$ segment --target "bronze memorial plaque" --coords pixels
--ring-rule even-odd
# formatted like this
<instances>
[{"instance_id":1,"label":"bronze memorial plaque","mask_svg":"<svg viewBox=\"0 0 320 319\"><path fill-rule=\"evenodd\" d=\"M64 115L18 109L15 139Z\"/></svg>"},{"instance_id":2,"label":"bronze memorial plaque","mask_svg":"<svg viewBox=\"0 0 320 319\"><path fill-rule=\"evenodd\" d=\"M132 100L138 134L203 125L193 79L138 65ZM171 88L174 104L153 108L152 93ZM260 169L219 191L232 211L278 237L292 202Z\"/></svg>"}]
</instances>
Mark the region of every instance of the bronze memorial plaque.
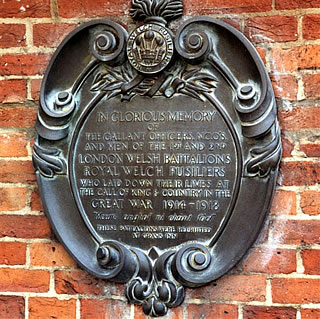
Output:
<instances>
[{"instance_id":1,"label":"bronze memorial plaque","mask_svg":"<svg viewBox=\"0 0 320 319\"><path fill-rule=\"evenodd\" d=\"M144 313L154 316L166 315L168 308L180 305L184 298L184 286L197 287L221 277L241 259L256 238L270 205L281 155L280 132L276 116L276 104L270 81L258 53L241 33L223 22L207 17L198 17L187 20L174 33L168 26L168 21L182 16L182 0L132 0L131 18L142 22L137 28L128 32L116 22L102 19L83 24L69 35L58 48L45 74L41 89L40 107L36 127L37 134L33 157L40 192L45 211L58 238L80 266L99 278L126 283L126 295L129 301L143 306Z\"/></svg>"}]
</instances>

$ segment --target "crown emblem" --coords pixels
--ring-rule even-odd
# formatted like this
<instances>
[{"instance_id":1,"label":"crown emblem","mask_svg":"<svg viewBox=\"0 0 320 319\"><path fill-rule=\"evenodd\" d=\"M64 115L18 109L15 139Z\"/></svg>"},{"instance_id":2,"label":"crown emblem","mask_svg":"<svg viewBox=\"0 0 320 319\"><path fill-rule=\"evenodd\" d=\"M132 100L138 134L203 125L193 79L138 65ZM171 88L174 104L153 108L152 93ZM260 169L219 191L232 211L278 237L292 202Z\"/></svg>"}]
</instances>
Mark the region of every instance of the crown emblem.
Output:
<instances>
[{"instance_id":1,"label":"crown emblem","mask_svg":"<svg viewBox=\"0 0 320 319\"><path fill-rule=\"evenodd\" d=\"M135 43L134 54L137 62L142 64L146 66L154 66L160 64L163 59L165 55L166 51L166 47L164 38L160 34L150 30L140 35L135 39Z\"/></svg>"},{"instance_id":2,"label":"crown emblem","mask_svg":"<svg viewBox=\"0 0 320 319\"><path fill-rule=\"evenodd\" d=\"M127 50L128 59L132 66L140 72L152 74L152 73L156 73L162 70L168 65L172 58L174 49L173 42L170 32L166 27L158 24L149 24L151 23L140 26L132 32L128 39Z\"/></svg>"},{"instance_id":3,"label":"crown emblem","mask_svg":"<svg viewBox=\"0 0 320 319\"><path fill-rule=\"evenodd\" d=\"M137 20L143 19L146 23L133 31L130 35L127 44L127 52L128 60L135 69L143 73L152 74L159 72L165 68L170 62L172 58L174 50L173 41L170 30L166 26L168 20L174 19L182 15L182 11L183 9L181 0L166 1L146 0L133 0L130 15Z\"/></svg>"}]
</instances>

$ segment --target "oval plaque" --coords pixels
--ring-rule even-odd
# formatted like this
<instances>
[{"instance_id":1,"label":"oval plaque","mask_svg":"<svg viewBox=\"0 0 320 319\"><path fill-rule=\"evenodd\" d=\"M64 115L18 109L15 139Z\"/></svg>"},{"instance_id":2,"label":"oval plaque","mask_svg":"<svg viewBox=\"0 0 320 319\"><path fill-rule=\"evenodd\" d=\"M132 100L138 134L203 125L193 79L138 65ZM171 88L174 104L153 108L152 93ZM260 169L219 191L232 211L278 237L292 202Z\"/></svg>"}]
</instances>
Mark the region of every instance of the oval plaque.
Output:
<instances>
[{"instance_id":1,"label":"oval plaque","mask_svg":"<svg viewBox=\"0 0 320 319\"><path fill-rule=\"evenodd\" d=\"M56 51L44 77L41 90L41 102L36 126L37 136L34 148L33 160L41 196L46 213L57 236L80 266L97 277L126 283L126 295L130 302L141 304L146 315L161 316L167 313L168 308L180 305L184 298L184 286L197 287L219 278L238 262L255 240L271 201L281 155L280 133L276 115L276 106L271 84L258 53L243 35L230 26L218 20L207 17L198 17L185 21L173 36L166 22L182 15L182 2L150 1L132 1L131 17L145 22L129 35L123 27L111 21L102 19L84 24L70 34Z\"/></svg>"}]
</instances>

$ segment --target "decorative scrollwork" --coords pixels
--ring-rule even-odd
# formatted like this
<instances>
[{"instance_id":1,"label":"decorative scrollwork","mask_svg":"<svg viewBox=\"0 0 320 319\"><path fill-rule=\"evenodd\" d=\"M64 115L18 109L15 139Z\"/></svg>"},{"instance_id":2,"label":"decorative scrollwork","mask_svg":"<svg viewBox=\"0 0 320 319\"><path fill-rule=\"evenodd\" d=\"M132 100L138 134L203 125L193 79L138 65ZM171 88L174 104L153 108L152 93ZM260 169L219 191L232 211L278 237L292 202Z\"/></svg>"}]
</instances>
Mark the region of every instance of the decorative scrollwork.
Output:
<instances>
[{"instance_id":1,"label":"decorative scrollwork","mask_svg":"<svg viewBox=\"0 0 320 319\"><path fill-rule=\"evenodd\" d=\"M247 175L263 177L267 176L270 172L270 171L275 169L278 165L280 161L282 149L281 148L280 129L278 123L276 123L274 138L269 144L263 147L258 148L254 148L250 151L252 158L246 163L245 170Z\"/></svg>"},{"instance_id":2,"label":"decorative scrollwork","mask_svg":"<svg viewBox=\"0 0 320 319\"><path fill-rule=\"evenodd\" d=\"M207 34L203 31L191 29L189 30L185 24L177 30L177 35L175 39L175 47L179 55L185 59L190 63L199 63L200 61L205 59L211 50L211 44Z\"/></svg>"},{"instance_id":3,"label":"decorative scrollwork","mask_svg":"<svg viewBox=\"0 0 320 319\"><path fill-rule=\"evenodd\" d=\"M93 22L89 22L83 25L71 33L62 43L57 50L44 77L43 84L41 88L40 101L41 105L36 126L37 131L40 136L49 140L60 140L66 137L69 132L69 123L72 114L76 107L77 95L86 81L88 77L90 77L101 61L109 65L113 65L122 64L126 56L125 51L126 43L128 35L125 29L115 22L101 19ZM85 50L75 50L74 46L76 42L79 48L84 47L82 42L90 40L90 49L92 56L87 57ZM50 84L56 81L56 76L50 77L54 74L57 74L64 79L63 84L55 87ZM80 72L74 65L81 65Z\"/></svg>"},{"instance_id":4,"label":"decorative scrollwork","mask_svg":"<svg viewBox=\"0 0 320 319\"><path fill-rule=\"evenodd\" d=\"M92 53L98 60L114 65L120 61L124 59L124 55L127 37L127 34L123 28L119 25L109 20L107 25L101 30L97 31L92 37L90 43L90 48Z\"/></svg>"},{"instance_id":5,"label":"decorative scrollwork","mask_svg":"<svg viewBox=\"0 0 320 319\"><path fill-rule=\"evenodd\" d=\"M247 101L255 97L257 91L252 83L241 83L236 77L230 69L217 54L215 47L213 40L209 41L209 36L210 30L203 31L192 21L188 21L180 27L177 33L176 42L175 40L176 49L180 56L187 60L190 63L198 63L206 59L222 74L235 90L239 101ZM197 23L205 22L209 19L197 19ZM214 23L214 20L210 21Z\"/></svg>"},{"instance_id":6,"label":"decorative scrollwork","mask_svg":"<svg viewBox=\"0 0 320 319\"><path fill-rule=\"evenodd\" d=\"M183 286L174 280L171 273L168 271L170 263L174 254L173 251L166 252L157 259L154 266L153 265L149 257L142 252L136 249L131 249L136 256L138 263L138 272L126 286L126 295L129 301L135 304L142 305L143 310L146 315L156 316L162 316L166 314L168 310L168 307L175 307L181 304L185 295Z\"/></svg>"},{"instance_id":7,"label":"decorative scrollwork","mask_svg":"<svg viewBox=\"0 0 320 319\"><path fill-rule=\"evenodd\" d=\"M135 255L137 259L138 269L137 273L126 286L126 295L128 299L132 302L136 304L143 304L149 299L152 294L154 286L153 284L152 269L152 264L149 258L144 253L137 249L132 249L132 251Z\"/></svg>"},{"instance_id":8,"label":"decorative scrollwork","mask_svg":"<svg viewBox=\"0 0 320 319\"><path fill-rule=\"evenodd\" d=\"M220 21L207 17L189 19L180 26L176 34L175 43L176 50L181 57L191 64L200 63L205 60L209 62L225 79L228 84L233 88L236 98L235 108L239 115L241 122L244 137L257 137L267 133L275 122L276 118L276 107L273 94L268 87L270 87L270 81L265 71L261 60L257 53L241 33ZM248 54L251 58L253 63L258 64L257 75L260 79L261 87L257 87L257 84L253 80L244 81L240 81L234 71L234 67L230 67L218 53L224 50L219 46L224 46L219 42L215 41L219 28L227 29L230 33L236 37L243 46L243 50L247 50Z\"/></svg>"},{"instance_id":9,"label":"decorative scrollwork","mask_svg":"<svg viewBox=\"0 0 320 319\"><path fill-rule=\"evenodd\" d=\"M43 107L39 111L36 126L37 133L42 137L51 140L59 140L63 138L68 134L69 123L72 114L76 107L75 99L71 89L69 90L61 91L56 93L53 102L52 100L52 105Z\"/></svg>"},{"instance_id":10,"label":"decorative scrollwork","mask_svg":"<svg viewBox=\"0 0 320 319\"><path fill-rule=\"evenodd\" d=\"M184 287L179 283L175 280L172 274L169 270L173 259L174 253L173 251L168 251L170 252L165 253L158 258L154 266L157 285L157 294L158 299L165 303L169 307L176 307L180 305L183 301L185 294Z\"/></svg>"},{"instance_id":11,"label":"decorative scrollwork","mask_svg":"<svg viewBox=\"0 0 320 319\"><path fill-rule=\"evenodd\" d=\"M97 260L99 264L105 271L104 275L104 279L112 279L118 282L124 282L130 280L136 271L137 266L133 254L123 245L118 242L112 241L107 241L102 243L98 249L96 254Z\"/></svg>"},{"instance_id":12,"label":"decorative scrollwork","mask_svg":"<svg viewBox=\"0 0 320 319\"><path fill-rule=\"evenodd\" d=\"M66 169L66 165L63 159L59 157L61 151L54 149L46 149L42 147L36 142L34 145L33 158L33 164L34 168L38 171L44 176L49 178L53 178L55 174L65 174Z\"/></svg>"},{"instance_id":13,"label":"decorative scrollwork","mask_svg":"<svg viewBox=\"0 0 320 319\"><path fill-rule=\"evenodd\" d=\"M182 247L175 255L171 266L173 275L180 283L188 285L197 286L204 284L208 281L208 270L212 261L212 257L208 249L204 245L198 244L192 244Z\"/></svg>"}]
</instances>

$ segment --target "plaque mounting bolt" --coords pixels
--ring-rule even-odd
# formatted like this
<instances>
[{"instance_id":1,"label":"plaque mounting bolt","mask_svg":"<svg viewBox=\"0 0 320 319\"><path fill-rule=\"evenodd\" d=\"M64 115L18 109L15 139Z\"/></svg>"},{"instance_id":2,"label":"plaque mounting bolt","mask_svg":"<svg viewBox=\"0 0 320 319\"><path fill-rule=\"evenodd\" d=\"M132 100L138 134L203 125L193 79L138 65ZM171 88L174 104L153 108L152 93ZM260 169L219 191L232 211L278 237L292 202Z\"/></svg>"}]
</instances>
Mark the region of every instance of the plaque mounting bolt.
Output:
<instances>
[{"instance_id":1,"label":"plaque mounting bolt","mask_svg":"<svg viewBox=\"0 0 320 319\"><path fill-rule=\"evenodd\" d=\"M205 263L206 259L205 255L201 253L198 253L194 255L194 263L199 266L203 265Z\"/></svg>"},{"instance_id":2,"label":"plaque mounting bolt","mask_svg":"<svg viewBox=\"0 0 320 319\"><path fill-rule=\"evenodd\" d=\"M75 103L72 94L66 91L61 91L56 94L54 105L54 109L62 113L68 113L74 109Z\"/></svg>"},{"instance_id":3,"label":"plaque mounting bolt","mask_svg":"<svg viewBox=\"0 0 320 319\"><path fill-rule=\"evenodd\" d=\"M239 85L239 86L237 90L237 94L239 99L242 100L249 100L253 98L256 94L256 91L253 85L248 83L249 84L245 84Z\"/></svg>"},{"instance_id":4,"label":"plaque mounting bolt","mask_svg":"<svg viewBox=\"0 0 320 319\"><path fill-rule=\"evenodd\" d=\"M68 98L69 94L68 93L64 91L65 92L62 92L58 93L58 100L61 102L65 102Z\"/></svg>"},{"instance_id":5,"label":"plaque mounting bolt","mask_svg":"<svg viewBox=\"0 0 320 319\"><path fill-rule=\"evenodd\" d=\"M194 270L198 271L203 270L208 267L209 263L210 263L210 259L208 255L200 251L196 251L189 254L188 258L187 258L189 266Z\"/></svg>"}]
</instances>

